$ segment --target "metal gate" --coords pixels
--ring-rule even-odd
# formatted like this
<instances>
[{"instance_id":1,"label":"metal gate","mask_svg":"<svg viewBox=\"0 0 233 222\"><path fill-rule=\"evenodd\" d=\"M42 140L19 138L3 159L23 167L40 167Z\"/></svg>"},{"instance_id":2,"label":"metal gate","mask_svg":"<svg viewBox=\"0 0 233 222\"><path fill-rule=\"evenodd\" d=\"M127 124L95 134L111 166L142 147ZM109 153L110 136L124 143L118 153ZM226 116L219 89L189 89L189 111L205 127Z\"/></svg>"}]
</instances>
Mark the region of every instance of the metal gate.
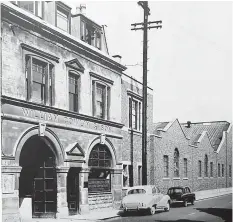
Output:
<instances>
[{"instance_id":1,"label":"metal gate","mask_svg":"<svg viewBox=\"0 0 233 222\"><path fill-rule=\"evenodd\" d=\"M54 217L56 216L57 206L57 184L55 163L55 159L53 156L49 156L37 169L36 174L33 181L33 196L32 213L33 217Z\"/></svg>"}]
</instances>

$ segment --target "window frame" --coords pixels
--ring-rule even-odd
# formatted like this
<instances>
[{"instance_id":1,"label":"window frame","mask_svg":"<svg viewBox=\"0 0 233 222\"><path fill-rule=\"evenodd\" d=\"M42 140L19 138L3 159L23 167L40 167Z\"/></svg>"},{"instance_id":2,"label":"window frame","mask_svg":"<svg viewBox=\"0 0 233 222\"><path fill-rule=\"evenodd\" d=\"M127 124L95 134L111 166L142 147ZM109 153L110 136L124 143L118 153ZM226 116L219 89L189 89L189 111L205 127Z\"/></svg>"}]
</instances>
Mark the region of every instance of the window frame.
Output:
<instances>
[{"instance_id":1,"label":"window frame","mask_svg":"<svg viewBox=\"0 0 233 222\"><path fill-rule=\"evenodd\" d=\"M169 159L168 155L164 155L163 158L164 172L164 178L169 178Z\"/></svg>"},{"instance_id":2,"label":"window frame","mask_svg":"<svg viewBox=\"0 0 233 222\"><path fill-rule=\"evenodd\" d=\"M188 162L187 158L182 159L184 160L184 178L188 178Z\"/></svg>"},{"instance_id":3,"label":"window frame","mask_svg":"<svg viewBox=\"0 0 233 222\"><path fill-rule=\"evenodd\" d=\"M230 163L229 168L229 177L232 177L232 165Z\"/></svg>"},{"instance_id":4,"label":"window frame","mask_svg":"<svg viewBox=\"0 0 233 222\"><path fill-rule=\"evenodd\" d=\"M221 167L219 162L218 165L218 177L221 177Z\"/></svg>"},{"instance_id":5,"label":"window frame","mask_svg":"<svg viewBox=\"0 0 233 222\"><path fill-rule=\"evenodd\" d=\"M174 153L173 159L174 163L173 167L174 166L173 172L174 178L179 178L180 176L180 157L178 149L179 148L175 148Z\"/></svg>"},{"instance_id":6,"label":"window frame","mask_svg":"<svg viewBox=\"0 0 233 222\"><path fill-rule=\"evenodd\" d=\"M138 99L131 95L128 96L129 106L129 112L128 117L129 123L128 121L129 127L130 129L135 131L142 132L142 101ZM133 113L132 115L133 109L133 104L134 102L136 107L135 114L135 124L133 128ZM136 125L136 129L135 127Z\"/></svg>"},{"instance_id":7,"label":"window frame","mask_svg":"<svg viewBox=\"0 0 233 222\"><path fill-rule=\"evenodd\" d=\"M67 15L67 23L68 25L67 30L66 32L70 34L71 34L71 8L62 3L63 2L56 1L55 4L55 26L58 28L64 31L66 30L59 28L61 27L58 27L58 20L57 22L58 11L59 11L64 14Z\"/></svg>"},{"instance_id":8,"label":"window frame","mask_svg":"<svg viewBox=\"0 0 233 222\"><path fill-rule=\"evenodd\" d=\"M224 163L223 165L222 163L222 177L224 177L225 173Z\"/></svg>"},{"instance_id":9,"label":"window frame","mask_svg":"<svg viewBox=\"0 0 233 222\"><path fill-rule=\"evenodd\" d=\"M43 1L29 1L31 2L33 2L33 12L30 11L25 8L21 7L23 6L19 4L22 4L22 1L11 1L12 4L16 5L20 8L27 11L27 12L31 13L36 16L43 19L44 17L44 3ZM26 1L28 2L30 2L28 1Z\"/></svg>"},{"instance_id":10,"label":"window frame","mask_svg":"<svg viewBox=\"0 0 233 222\"><path fill-rule=\"evenodd\" d=\"M24 56L24 65L25 69L24 71L25 75L26 91L26 100L30 102L31 102L48 106L53 106L55 102L55 83L54 85L55 77L55 67L54 63L50 61L32 53L25 53ZM47 73L45 73L45 81L44 86L45 84L44 99L41 103L34 101L33 101L32 97L33 89L32 91L33 83L33 71L32 69L33 59L38 60L43 63L48 64L46 65L47 71ZM27 60L31 60L29 61L28 61L30 64L30 70L28 73L27 69ZM50 66L51 68L51 73L50 70Z\"/></svg>"},{"instance_id":11,"label":"window frame","mask_svg":"<svg viewBox=\"0 0 233 222\"><path fill-rule=\"evenodd\" d=\"M100 50L102 49L102 32L101 28L98 27L89 21L83 18L80 18L80 39L90 45L91 45ZM87 30L91 30L89 31L92 32L93 36L91 34L91 38L93 38L95 38L90 40L90 43L88 42L87 37ZM99 46L98 48L97 41L97 36L99 34ZM89 29L87 28L88 26L89 28ZM84 35L84 39L83 37Z\"/></svg>"},{"instance_id":12,"label":"window frame","mask_svg":"<svg viewBox=\"0 0 233 222\"><path fill-rule=\"evenodd\" d=\"M205 154L204 165L204 176L207 177L208 177L208 158L207 154Z\"/></svg>"},{"instance_id":13,"label":"window frame","mask_svg":"<svg viewBox=\"0 0 233 222\"><path fill-rule=\"evenodd\" d=\"M68 68L68 99L69 107L69 111L79 113L80 109L80 94L81 90L80 92L81 84L81 77L80 73L72 69ZM73 111L72 109L71 111L70 107L70 77L71 75L75 77L77 82L76 87L75 85L75 90L78 90L75 93L77 100L76 104L75 102L74 102L76 106Z\"/></svg>"},{"instance_id":14,"label":"window frame","mask_svg":"<svg viewBox=\"0 0 233 222\"><path fill-rule=\"evenodd\" d=\"M213 177L213 162L210 162L210 177Z\"/></svg>"},{"instance_id":15,"label":"window frame","mask_svg":"<svg viewBox=\"0 0 233 222\"><path fill-rule=\"evenodd\" d=\"M198 160L198 177L200 177L201 179L202 175L202 161L200 160Z\"/></svg>"}]
</instances>

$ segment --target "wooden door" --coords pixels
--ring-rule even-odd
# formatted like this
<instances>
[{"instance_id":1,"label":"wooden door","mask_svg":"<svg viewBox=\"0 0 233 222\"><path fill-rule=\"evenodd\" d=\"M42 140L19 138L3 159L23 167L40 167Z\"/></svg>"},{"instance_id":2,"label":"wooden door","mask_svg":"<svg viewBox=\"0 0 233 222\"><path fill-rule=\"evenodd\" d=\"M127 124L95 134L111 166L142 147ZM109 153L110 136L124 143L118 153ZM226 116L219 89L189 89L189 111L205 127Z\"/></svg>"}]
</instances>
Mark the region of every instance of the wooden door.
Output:
<instances>
[{"instance_id":1,"label":"wooden door","mask_svg":"<svg viewBox=\"0 0 233 222\"><path fill-rule=\"evenodd\" d=\"M56 216L57 206L57 184L55 163L55 159L53 156L49 156L46 161L43 162L37 169L33 182L33 212L33 217L54 217Z\"/></svg>"}]
</instances>

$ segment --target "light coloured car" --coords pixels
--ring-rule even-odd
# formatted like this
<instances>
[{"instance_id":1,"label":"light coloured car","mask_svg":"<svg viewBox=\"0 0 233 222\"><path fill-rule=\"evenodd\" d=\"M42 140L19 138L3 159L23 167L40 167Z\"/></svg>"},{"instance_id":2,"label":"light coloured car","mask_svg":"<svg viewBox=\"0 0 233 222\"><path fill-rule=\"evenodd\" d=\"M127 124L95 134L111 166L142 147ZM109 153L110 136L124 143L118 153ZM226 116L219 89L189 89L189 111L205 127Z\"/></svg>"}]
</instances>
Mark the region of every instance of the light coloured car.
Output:
<instances>
[{"instance_id":1,"label":"light coloured car","mask_svg":"<svg viewBox=\"0 0 233 222\"><path fill-rule=\"evenodd\" d=\"M124 212L125 213L129 211L134 211L147 210L149 214L153 215L157 209L168 211L170 210L170 205L171 201L169 196L167 195L162 194L158 188L156 186L152 185L148 185L144 186L136 186L128 188L127 193L126 191L126 196L122 199L121 208Z\"/></svg>"}]
</instances>

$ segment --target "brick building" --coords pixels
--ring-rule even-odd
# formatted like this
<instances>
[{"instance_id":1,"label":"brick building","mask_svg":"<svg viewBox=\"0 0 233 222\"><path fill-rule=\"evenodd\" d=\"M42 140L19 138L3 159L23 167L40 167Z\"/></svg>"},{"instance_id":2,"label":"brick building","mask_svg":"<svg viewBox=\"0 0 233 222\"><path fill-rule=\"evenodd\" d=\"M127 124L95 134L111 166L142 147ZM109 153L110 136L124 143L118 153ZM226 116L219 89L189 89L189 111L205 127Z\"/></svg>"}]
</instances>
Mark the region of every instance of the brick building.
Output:
<instances>
[{"instance_id":1,"label":"brick building","mask_svg":"<svg viewBox=\"0 0 233 222\"><path fill-rule=\"evenodd\" d=\"M151 184L156 184L165 193L170 186L175 186L179 185L184 186L189 186L194 191L227 187L232 187L232 125L225 121L196 123L187 122L187 124L180 124L177 119L171 122L158 123L154 124L154 135L150 135L150 147L148 147L148 170L149 168L148 177Z\"/></svg>"}]
</instances>

